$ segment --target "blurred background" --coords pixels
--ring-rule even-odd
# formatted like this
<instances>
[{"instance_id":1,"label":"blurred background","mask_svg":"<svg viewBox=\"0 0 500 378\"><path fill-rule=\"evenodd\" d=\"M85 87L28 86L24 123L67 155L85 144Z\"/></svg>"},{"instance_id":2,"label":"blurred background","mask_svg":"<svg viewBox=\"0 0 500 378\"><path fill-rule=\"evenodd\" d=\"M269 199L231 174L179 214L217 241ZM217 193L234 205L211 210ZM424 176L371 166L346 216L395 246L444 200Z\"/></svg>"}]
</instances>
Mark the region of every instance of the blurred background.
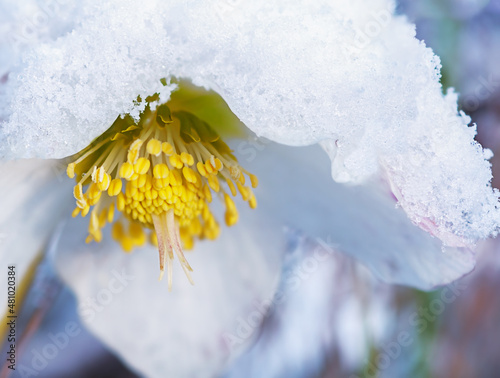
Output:
<instances>
[{"instance_id":1,"label":"blurred background","mask_svg":"<svg viewBox=\"0 0 500 378\"><path fill-rule=\"evenodd\" d=\"M473 273L458 282L431 293L381 283L364 268L344 255L333 253L329 259L303 278L299 288L279 287L288 300L275 307L263 323L261 332L251 349L234 361L222 375L226 377L500 377L500 363L500 274L499 241L491 240L480 245L478 265ZM496 154L492 161L495 187L500 188L500 0L399 0L398 12L417 25L417 35L442 58L442 87L454 87L460 95L460 106L478 126L477 140ZM60 325L73 321L79 332L49 361L39 358L40 370L14 373L13 377L136 377L106 347L84 329L77 318L73 295L56 280L44 279L43 295L29 300L37 317L23 320L33 332L24 346L24 353L18 364L30 366L41 349L50 341L47 335L59 332ZM287 260L282 275L287 277L300 271L316 249L325 247L296 233L291 233Z\"/></svg>"}]
</instances>

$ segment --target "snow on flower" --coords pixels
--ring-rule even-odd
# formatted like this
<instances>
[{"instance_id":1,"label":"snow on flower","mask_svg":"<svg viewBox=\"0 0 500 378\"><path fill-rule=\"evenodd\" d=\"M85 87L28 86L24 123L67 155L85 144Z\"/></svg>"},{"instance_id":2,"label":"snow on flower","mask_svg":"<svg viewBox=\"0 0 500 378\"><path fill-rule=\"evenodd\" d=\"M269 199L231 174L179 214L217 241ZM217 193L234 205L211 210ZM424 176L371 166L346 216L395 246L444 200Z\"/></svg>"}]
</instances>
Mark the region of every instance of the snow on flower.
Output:
<instances>
[{"instance_id":1,"label":"snow on flower","mask_svg":"<svg viewBox=\"0 0 500 378\"><path fill-rule=\"evenodd\" d=\"M22 63L13 67L5 90L9 94L1 112L8 119L2 126L3 154L8 157L64 157L82 149L109 127L118 114L129 113L136 117L141 108L132 102L138 95L145 97L157 91L167 100L170 91L158 81L163 77L189 78L197 85L209 87L221 95L241 121L258 135L285 144L305 145L321 141L332 157L334 179L345 182L361 182L377 172L385 171L400 204L414 222L427 225L439 237L453 232L468 241L488 236L495 227L497 219L496 205L497 197L489 188L490 168L485 158L490 157L472 139L476 128L468 126L469 118L456 112L456 96L452 93L442 96L439 81L439 59L421 42L414 38L414 28L402 17L392 17L393 5L390 1L342 1L333 6L327 3L277 2L270 6L258 2L240 3L222 20L214 3L196 4L127 1L118 7L112 2L96 5L92 1L85 5L77 27L53 42L37 46L24 55Z\"/></svg>"},{"instance_id":2,"label":"snow on flower","mask_svg":"<svg viewBox=\"0 0 500 378\"><path fill-rule=\"evenodd\" d=\"M211 361L207 376L219 370L232 353L218 339L232 319L248 309L248 300L271 296L277 284L279 259L284 242L283 225L299 229L313 237L330 238L342 252L355 256L383 279L427 289L452 281L474 268L473 243L498 231L498 193L491 188L490 152L474 141L475 128L465 114L457 110L457 94L440 86L440 61L415 35L414 26L395 14L392 0L312 1L239 2L221 9L222 2L111 1L103 3L90 0L75 4L61 2L49 11L37 1L29 4L45 12L47 22L35 31L32 39L20 38L26 18L16 15L4 28L0 49L13 55L2 61L0 92L0 155L6 160L18 158L56 159L73 156L67 174L78 179L74 193L61 184L53 194L66 198L73 193L78 203L74 215L85 215L101 196L117 197L116 207L126 212L126 205L120 206L121 178L131 182L163 163L154 159L167 154L166 168L182 171L181 180L205 183L206 161L232 193L230 167L234 167L237 159L224 163L231 152L210 157L179 142L172 162L169 155L169 140L142 134L120 149L100 150L99 141L109 141L131 128L109 129L119 119L130 119L132 128L145 122L143 116L152 110L166 125L171 119L160 114L178 92L177 80L189 81L200 90L212 90L221 97L232 113L252 132L271 141L252 159L248 158L237 167L259 176L259 187L254 193L239 189L244 200L260 206L253 211L242 210L238 216L224 195L226 225L239 224L222 232L219 240L196 243L191 262L201 284L189 289L182 286L169 297L151 278L153 265L148 247L128 257L102 237L100 219L91 211L90 238L103 243L82 245L87 229L79 219L69 222L61 241L58 266L64 279L75 291L80 300L96 292L114 266L125 266L138 278L129 286L135 288L109 305L109 309L88 326L138 370L154 377L174 360L173 373L196 375L198 367ZM130 221L155 227L163 252L181 239L181 217L155 205L160 221L139 212ZM148 336L138 348L130 346L134 331L125 332L139 315L129 307L146 293L154 308ZM195 364L187 361L164 342L172 333L185 336L184 347L197 350ZM33 255L25 251L15 256L8 249L2 253L2 262ZM18 6L6 2L0 4L7 14L23 14ZM217 134L226 135L227 127L224 121L209 124ZM88 169L77 168L86 152L94 156ZM245 153L241 143L226 140L236 155ZM129 240L114 227L113 235L128 249ZM167 179L163 167L151 175L157 180ZM219 184L207 176L208 187L218 193ZM197 332L196 324L212 324L204 333ZM180 251L179 258L187 273L191 269ZM99 193L82 189L92 181ZM200 322L199 308L212 314ZM11 218L5 216L0 224L4 227L11 225ZM205 165L196 172L191 168L196 161ZM211 296L218 296L217 308L212 307ZM16 165L5 164L3 169L16 171ZM114 161L114 157L127 155L127 161ZM5 198L16 197L13 186ZM162 315L169 313L170 322L166 325ZM8 244L15 246L16 237L11 235ZM157 353L143 358L152 347ZM145 145L141 155L137 139ZM23 204L12 203L13 212ZM138 241L143 235L132 230ZM171 353L166 360L163 348Z\"/></svg>"}]
</instances>

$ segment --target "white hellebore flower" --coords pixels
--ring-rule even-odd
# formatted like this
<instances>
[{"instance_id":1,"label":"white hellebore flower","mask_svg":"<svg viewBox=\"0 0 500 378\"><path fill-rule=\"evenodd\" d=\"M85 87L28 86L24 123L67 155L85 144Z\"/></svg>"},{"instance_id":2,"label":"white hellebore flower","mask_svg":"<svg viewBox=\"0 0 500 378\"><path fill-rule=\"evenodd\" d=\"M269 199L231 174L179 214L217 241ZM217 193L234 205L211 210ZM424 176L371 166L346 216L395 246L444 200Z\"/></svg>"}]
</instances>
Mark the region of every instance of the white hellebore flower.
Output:
<instances>
[{"instance_id":1,"label":"white hellebore flower","mask_svg":"<svg viewBox=\"0 0 500 378\"><path fill-rule=\"evenodd\" d=\"M84 215L68 222L59 244L58 267L63 278L77 295L83 322L134 369L147 376L211 376L218 373L236 351L223 335L234 334L238 321L259 301L272 298L278 280L280 259L286 240L283 225L335 243L336 249L359 259L384 280L429 289L459 278L474 268L473 243L496 232L498 224L498 193L491 188L490 154L474 141L475 128L465 114L457 112L457 97L451 90L442 95L439 59L415 37L414 27L401 16L395 16L392 0L287 1L217 2L124 0L103 2L89 1L72 4L60 1L48 6L29 1L31 9L44 15L44 24L26 38L24 22L36 20L15 16L2 27L1 52L10 58L1 60L0 149L3 159L37 158L4 163L2 170L2 264L17 264L21 275L62 214L72 214L66 202L77 199L73 215ZM52 178L51 160L69 157L67 172L77 183ZM159 250L161 271L167 268L171 293L157 279ZM4 14L21 15L21 6L0 1ZM270 143L253 143L243 125ZM177 274L181 266L196 284L193 288ZM155 246L144 246L130 255L122 252L146 244L147 236ZM194 247L186 260L182 250ZM114 295L103 300L103 290Z\"/></svg>"}]
</instances>

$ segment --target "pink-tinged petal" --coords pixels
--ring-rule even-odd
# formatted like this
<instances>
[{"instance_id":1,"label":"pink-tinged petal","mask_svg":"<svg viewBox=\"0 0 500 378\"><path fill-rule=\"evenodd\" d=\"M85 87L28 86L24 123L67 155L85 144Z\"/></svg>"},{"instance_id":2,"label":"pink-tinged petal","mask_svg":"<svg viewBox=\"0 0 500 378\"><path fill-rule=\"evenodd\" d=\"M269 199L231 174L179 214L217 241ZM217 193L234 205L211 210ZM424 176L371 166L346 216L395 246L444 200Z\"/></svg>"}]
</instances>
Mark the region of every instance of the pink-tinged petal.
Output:
<instances>
[{"instance_id":1,"label":"pink-tinged petal","mask_svg":"<svg viewBox=\"0 0 500 378\"><path fill-rule=\"evenodd\" d=\"M242 145L237 147L249 161L241 159L243 164L259 176L261 190L257 192L260 207L273 214L283 223L301 230L313 237L318 237L331 244L338 250L353 256L367 266L379 277L389 282L408 285L423 289L430 289L450 282L471 271L475 263L475 255L470 249L445 247L442 242L411 222L404 211L396 206L395 198L375 183L356 186L336 183L331 179L330 162L327 155L319 146L294 148L268 143L269 144Z\"/></svg>"},{"instance_id":2,"label":"pink-tinged petal","mask_svg":"<svg viewBox=\"0 0 500 378\"><path fill-rule=\"evenodd\" d=\"M247 203L238 205L240 212L240 222L231 228L222 227L220 239L196 243L193 252L187 251L186 255L193 270L194 287L186 278L178 260L174 258L173 287L169 293L167 281L158 281L159 272L158 249L150 245L126 255L107 233L100 244L84 244L86 233L86 221L79 218L70 222L62 238L57 259L57 267L64 280L74 291L78 299L80 316L89 329L135 371L147 377L215 377L230 360L244 350L259 329L260 321L241 335L239 320L254 311L254 305L272 297L279 281L285 236L282 228L273 218L249 209Z\"/></svg>"}]
</instances>

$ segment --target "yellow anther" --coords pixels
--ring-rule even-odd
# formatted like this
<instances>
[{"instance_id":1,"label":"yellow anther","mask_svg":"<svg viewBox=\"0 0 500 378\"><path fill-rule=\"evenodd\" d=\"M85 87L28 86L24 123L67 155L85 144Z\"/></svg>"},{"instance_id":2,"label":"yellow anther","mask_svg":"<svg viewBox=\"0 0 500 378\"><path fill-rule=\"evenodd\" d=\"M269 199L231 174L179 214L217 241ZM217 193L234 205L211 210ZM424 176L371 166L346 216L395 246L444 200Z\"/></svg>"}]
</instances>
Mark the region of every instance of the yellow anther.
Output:
<instances>
[{"instance_id":1,"label":"yellow anther","mask_svg":"<svg viewBox=\"0 0 500 378\"><path fill-rule=\"evenodd\" d=\"M245 187L238 182L236 183L239 191L244 201L248 201L250 198L251 192L250 188L246 187Z\"/></svg>"},{"instance_id":2,"label":"yellow anther","mask_svg":"<svg viewBox=\"0 0 500 378\"><path fill-rule=\"evenodd\" d=\"M146 174L141 174L137 180L137 187L140 188L144 187L146 184L148 175Z\"/></svg>"},{"instance_id":3,"label":"yellow anther","mask_svg":"<svg viewBox=\"0 0 500 378\"><path fill-rule=\"evenodd\" d=\"M205 177L207 176L207 172L203 163L201 162L197 162L197 164L196 164L198 172L202 175L201 176Z\"/></svg>"},{"instance_id":4,"label":"yellow anther","mask_svg":"<svg viewBox=\"0 0 500 378\"><path fill-rule=\"evenodd\" d=\"M107 192L109 196L115 196L119 194L117 193L120 193L122 189L122 180L118 178L116 178L112 180L108 188Z\"/></svg>"},{"instance_id":5,"label":"yellow anther","mask_svg":"<svg viewBox=\"0 0 500 378\"><path fill-rule=\"evenodd\" d=\"M182 192L180 196L182 201L182 203L186 205L187 204L189 200L189 196L187 191L186 190L182 191Z\"/></svg>"},{"instance_id":6,"label":"yellow anther","mask_svg":"<svg viewBox=\"0 0 500 378\"><path fill-rule=\"evenodd\" d=\"M130 145L127 156L127 161L131 163L131 164L135 164L139 156L139 152L141 147L143 143L143 140L139 139L137 139Z\"/></svg>"},{"instance_id":7,"label":"yellow anther","mask_svg":"<svg viewBox=\"0 0 500 378\"><path fill-rule=\"evenodd\" d=\"M153 200L157 198L158 197L158 193L160 192L156 191L158 190L152 189L147 193L151 193L151 199ZM168 188L168 186L166 186L165 189L166 191Z\"/></svg>"},{"instance_id":8,"label":"yellow anther","mask_svg":"<svg viewBox=\"0 0 500 378\"><path fill-rule=\"evenodd\" d=\"M95 205L100 199L101 195L102 192L98 191L96 195L91 198L89 198L87 203L91 206Z\"/></svg>"},{"instance_id":9,"label":"yellow anther","mask_svg":"<svg viewBox=\"0 0 500 378\"><path fill-rule=\"evenodd\" d=\"M208 161L208 162L213 169L216 170L218 169L216 169L215 156L213 155L211 155Z\"/></svg>"},{"instance_id":10,"label":"yellow anther","mask_svg":"<svg viewBox=\"0 0 500 378\"><path fill-rule=\"evenodd\" d=\"M66 172L68 177L72 179L73 178L75 177L75 169L76 165L75 163L72 163L68 164Z\"/></svg>"},{"instance_id":11,"label":"yellow anther","mask_svg":"<svg viewBox=\"0 0 500 378\"><path fill-rule=\"evenodd\" d=\"M143 215L145 215L145 213L146 213L144 209L140 204L141 203L139 203L136 208L139 213Z\"/></svg>"},{"instance_id":12,"label":"yellow anther","mask_svg":"<svg viewBox=\"0 0 500 378\"><path fill-rule=\"evenodd\" d=\"M108 211L107 209L103 209L99 215L98 220L99 221L98 226L99 228L103 228L105 226L107 219Z\"/></svg>"},{"instance_id":13,"label":"yellow anther","mask_svg":"<svg viewBox=\"0 0 500 378\"><path fill-rule=\"evenodd\" d=\"M125 236L122 223L118 221L119 222L115 222L112 227L112 232L111 232L113 239L119 241Z\"/></svg>"},{"instance_id":14,"label":"yellow anther","mask_svg":"<svg viewBox=\"0 0 500 378\"><path fill-rule=\"evenodd\" d=\"M204 207L202 210L201 216L202 214L202 218L205 222L209 222L208 221L212 215L211 214L208 206Z\"/></svg>"},{"instance_id":15,"label":"yellow anther","mask_svg":"<svg viewBox=\"0 0 500 378\"><path fill-rule=\"evenodd\" d=\"M227 209L233 211L235 211L236 210L236 206L232 198L227 194L225 194L224 197L225 204Z\"/></svg>"},{"instance_id":16,"label":"yellow anther","mask_svg":"<svg viewBox=\"0 0 500 378\"><path fill-rule=\"evenodd\" d=\"M125 197L122 192L120 192L117 197L117 208L119 211L123 211L125 208Z\"/></svg>"},{"instance_id":17,"label":"yellow anther","mask_svg":"<svg viewBox=\"0 0 500 378\"><path fill-rule=\"evenodd\" d=\"M230 189L232 195L234 196L238 195L237 194L236 188L234 184L231 180L227 179L226 181Z\"/></svg>"},{"instance_id":18,"label":"yellow anther","mask_svg":"<svg viewBox=\"0 0 500 378\"><path fill-rule=\"evenodd\" d=\"M77 207L78 207L83 210L87 205L88 207L88 202L87 198L83 197L81 199L77 199L76 203Z\"/></svg>"},{"instance_id":19,"label":"yellow anther","mask_svg":"<svg viewBox=\"0 0 500 378\"><path fill-rule=\"evenodd\" d=\"M100 242L102 241L102 231L99 229L95 231L92 235L93 236L95 241L99 243Z\"/></svg>"},{"instance_id":20,"label":"yellow anther","mask_svg":"<svg viewBox=\"0 0 500 378\"><path fill-rule=\"evenodd\" d=\"M173 177L174 176L171 176L169 181L169 178L157 179L153 179L153 187L158 190L160 190L168 186L170 181Z\"/></svg>"},{"instance_id":21,"label":"yellow anther","mask_svg":"<svg viewBox=\"0 0 500 378\"><path fill-rule=\"evenodd\" d=\"M217 158L213 155L212 154L210 158L208 161L210 165L213 169L215 172L220 171L223 167L223 165L219 158Z\"/></svg>"},{"instance_id":22,"label":"yellow anther","mask_svg":"<svg viewBox=\"0 0 500 378\"><path fill-rule=\"evenodd\" d=\"M174 154L169 157L169 161L172 166L178 169L180 169L183 167L183 163L181 159L180 155Z\"/></svg>"},{"instance_id":23,"label":"yellow anther","mask_svg":"<svg viewBox=\"0 0 500 378\"><path fill-rule=\"evenodd\" d=\"M73 210L72 215L73 219L74 217L78 216L81 211L81 208L80 207L77 207Z\"/></svg>"},{"instance_id":24,"label":"yellow anther","mask_svg":"<svg viewBox=\"0 0 500 378\"><path fill-rule=\"evenodd\" d=\"M99 222L97 214L97 211L94 209L91 213L90 217L89 226L89 231L91 231L91 232L99 228Z\"/></svg>"},{"instance_id":25,"label":"yellow anther","mask_svg":"<svg viewBox=\"0 0 500 378\"><path fill-rule=\"evenodd\" d=\"M218 180L217 176L213 175L210 175L208 178L208 183L211 189L215 191L215 192L219 192L220 188L219 180Z\"/></svg>"},{"instance_id":26,"label":"yellow anther","mask_svg":"<svg viewBox=\"0 0 500 378\"><path fill-rule=\"evenodd\" d=\"M258 180L257 176L253 175L255 174L251 174L249 175L252 187L255 188L258 186Z\"/></svg>"},{"instance_id":27,"label":"yellow anther","mask_svg":"<svg viewBox=\"0 0 500 378\"><path fill-rule=\"evenodd\" d=\"M173 186L172 189L173 195L178 196L180 196L182 192L182 186L178 185L177 186Z\"/></svg>"},{"instance_id":28,"label":"yellow anther","mask_svg":"<svg viewBox=\"0 0 500 378\"><path fill-rule=\"evenodd\" d=\"M92 199L97 198L100 194L100 190L96 184L95 183L91 183L87 190L86 195L89 199Z\"/></svg>"},{"instance_id":29,"label":"yellow anther","mask_svg":"<svg viewBox=\"0 0 500 378\"><path fill-rule=\"evenodd\" d=\"M215 171L211 164L210 165L210 161L206 161L204 165L205 167L205 169L208 174L212 174L216 172Z\"/></svg>"},{"instance_id":30,"label":"yellow anther","mask_svg":"<svg viewBox=\"0 0 500 378\"><path fill-rule=\"evenodd\" d=\"M161 154L162 150L162 142L156 139L150 139L148 142L146 147L146 151L150 154L155 156L159 156Z\"/></svg>"},{"instance_id":31,"label":"yellow anther","mask_svg":"<svg viewBox=\"0 0 500 378\"><path fill-rule=\"evenodd\" d=\"M131 178L134 173L134 169L132 164L129 162L124 162L121 166L119 172L120 177L125 179L128 180Z\"/></svg>"},{"instance_id":32,"label":"yellow anther","mask_svg":"<svg viewBox=\"0 0 500 378\"><path fill-rule=\"evenodd\" d=\"M172 191L172 187L168 186L158 192L159 197L163 200L169 200L171 199L173 194Z\"/></svg>"},{"instance_id":33,"label":"yellow anther","mask_svg":"<svg viewBox=\"0 0 500 378\"><path fill-rule=\"evenodd\" d=\"M138 188L138 183L139 185L138 181L139 177L138 175L137 179L132 180L128 181L130 182L130 185L135 186L133 187Z\"/></svg>"},{"instance_id":34,"label":"yellow anther","mask_svg":"<svg viewBox=\"0 0 500 378\"><path fill-rule=\"evenodd\" d=\"M222 170L223 169L223 165L220 159L219 158L215 158L214 160L215 164L214 168L218 171Z\"/></svg>"},{"instance_id":35,"label":"yellow anther","mask_svg":"<svg viewBox=\"0 0 500 378\"><path fill-rule=\"evenodd\" d=\"M184 152L182 152L180 156L181 161L185 164L191 166L194 164L194 159L192 155L188 153Z\"/></svg>"},{"instance_id":36,"label":"yellow anther","mask_svg":"<svg viewBox=\"0 0 500 378\"><path fill-rule=\"evenodd\" d=\"M82 201L84 200L83 191L82 185L80 184L79 184L74 187L73 194L75 198L76 199Z\"/></svg>"},{"instance_id":37,"label":"yellow anther","mask_svg":"<svg viewBox=\"0 0 500 378\"><path fill-rule=\"evenodd\" d=\"M168 156L172 155L174 152L173 146L169 143L167 142L163 142L162 145L162 152Z\"/></svg>"},{"instance_id":38,"label":"yellow anther","mask_svg":"<svg viewBox=\"0 0 500 378\"><path fill-rule=\"evenodd\" d=\"M107 221L108 223L112 223L114 219L115 206L113 202L109 207L107 215Z\"/></svg>"},{"instance_id":39,"label":"yellow anther","mask_svg":"<svg viewBox=\"0 0 500 378\"><path fill-rule=\"evenodd\" d=\"M154 166L153 170L153 174L155 178L159 179L163 178L167 178L169 175L169 170L166 164L158 164Z\"/></svg>"},{"instance_id":40,"label":"yellow anther","mask_svg":"<svg viewBox=\"0 0 500 378\"><path fill-rule=\"evenodd\" d=\"M145 198L144 193L138 191L132 196L134 200L139 202L144 200Z\"/></svg>"},{"instance_id":41,"label":"yellow anther","mask_svg":"<svg viewBox=\"0 0 500 378\"><path fill-rule=\"evenodd\" d=\"M255 209L257 206L257 201L255 195L252 193L250 198L248 202L250 207L250 208Z\"/></svg>"},{"instance_id":42,"label":"yellow anther","mask_svg":"<svg viewBox=\"0 0 500 378\"><path fill-rule=\"evenodd\" d=\"M77 207L81 208L79 209L84 209L87 205L88 203L86 199L84 198L81 200L77 200L76 203Z\"/></svg>"},{"instance_id":43,"label":"yellow anther","mask_svg":"<svg viewBox=\"0 0 500 378\"><path fill-rule=\"evenodd\" d=\"M146 182L144 186L145 190L149 190L151 189L153 184L153 180L152 176L148 175L146 177Z\"/></svg>"},{"instance_id":44,"label":"yellow anther","mask_svg":"<svg viewBox=\"0 0 500 378\"><path fill-rule=\"evenodd\" d=\"M88 229L88 233L94 237L94 236L98 229L99 231L99 225L96 213L97 212L93 211L90 214L90 219Z\"/></svg>"},{"instance_id":45,"label":"yellow anther","mask_svg":"<svg viewBox=\"0 0 500 378\"><path fill-rule=\"evenodd\" d=\"M199 219L200 218L195 218L189 225L189 231L192 235L196 235L197 236L201 234L203 229L203 228Z\"/></svg>"},{"instance_id":46,"label":"yellow anther","mask_svg":"<svg viewBox=\"0 0 500 378\"><path fill-rule=\"evenodd\" d=\"M151 200L149 201L156 199L158 196L158 191L154 189L153 189L145 192L144 195L146 199L147 200ZM161 189L160 192L164 190L162 189Z\"/></svg>"},{"instance_id":47,"label":"yellow anther","mask_svg":"<svg viewBox=\"0 0 500 378\"><path fill-rule=\"evenodd\" d=\"M238 219L239 215L237 211L233 212L227 211L225 213L225 222L228 227L232 226L238 222Z\"/></svg>"},{"instance_id":48,"label":"yellow anther","mask_svg":"<svg viewBox=\"0 0 500 378\"><path fill-rule=\"evenodd\" d=\"M179 170L174 170L173 172L172 170L169 179L170 177L170 184L173 186L177 186L182 185L182 175Z\"/></svg>"},{"instance_id":49,"label":"yellow anther","mask_svg":"<svg viewBox=\"0 0 500 378\"><path fill-rule=\"evenodd\" d=\"M145 174L147 173L150 167L150 162L148 159L141 157L140 159L139 157L133 167L134 168L134 172L138 174L138 175Z\"/></svg>"},{"instance_id":50,"label":"yellow anther","mask_svg":"<svg viewBox=\"0 0 500 378\"><path fill-rule=\"evenodd\" d=\"M245 181L245 177L241 172L238 178L238 181L242 184L240 185L245 185L246 179Z\"/></svg>"},{"instance_id":51,"label":"yellow anther","mask_svg":"<svg viewBox=\"0 0 500 378\"><path fill-rule=\"evenodd\" d=\"M207 239L212 240L213 240L217 239L220 233L220 229L219 225L215 222L209 226L206 226L205 230L204 231L204 235Z\"/></svg>"},{"instance_id":52,"label":"yellow anther","mask_svg":"<svg viewBox=\"0 0 500 378\"><path fill-rule=\"evenodd\" d=\"M224 198L226 207L225 217L225 221L227 225L227 226L231 226L238 222L238 212L235 204L231 197L229 195L225 194Z\"/></svg>"},{"instance_id":53,"label":"yellow anther","mask_svg":"<svg viewBox=\"0 0 500 378\"><path fill-rule=\"evenodd\" d=\"M98 168L94 167L94 170L92 174L92 181L95 183L100 183L104 181L105 180L106 172L103 166L101 166Z\"/></svg>"},{"instance_id":54,"label":"yellow anther","mask_svg":"<svg viewBox=\"0 0 500 378\"><path fill-rule=\"evenodd\" d=\"M109 174L105 173L104 173L101 181L97 183L97 187L98 187L100 191L106 191L109 187L111 181L111 177Z\"/></svg>"},{"instance_id":55,"label":"yellow anther","mask_svg":"<svg viewBox=\"0 0 500 378\"><path fill-rule=\"evenodd\" d=\"M135 222L131 222L129 226L129 235L135 245L140 246L144 244L146 240L146 236L141 225L139 223Z\"/></svg>"},{"instance_id":56,"label":"yellow anther","mask_svg":"<svg viewBox=\"0 0 500 378\"><path fill-rule=\"evenodd\" d=\"M193 170L194 174L196 177L196 183L195 181L193 191L198 191L196 190L201 189L203 183L202 176L197 172Z\"/></svg>"},{"instance_id":57,"label":"yellow anther","mask_svg":"<svg viewBox=\"0 0 500 378\"><path fill-rule=\"evenodd\" d=\"M88 213L90 209L90 206L87 204L83 209L81 213L82 217L85 217Z\"/></svg>"},{"instance_id":58,"label":"yellow anther","mask_svg":"<svg viewBox=\"0 0 500 378\"><path fill-rule=\"evenodd\" d=\"M184 249L189 250L191 250L194 246L194 240L192 236L190 236L190 234L181 230L180 234L181 240L182 240Z\"/></svg>"},{"instance_id":59,"label":"yellow anther","mask_svg":"<svg viewBox=\"0 0 500 378\"><path fill-rule=\"evenodd\" d=\"M182 170L184 178L185 178L187 182L192 183L196 183L197 181L197 177L193 169L190 168L185 166Z\"/></svg>"},{"instance_id":60,"label":"yellow anther","mask_svg":"<svg viewBox=\"0 0 500 378\"><path fill-rule=\"evenodd\" d=\"M131 182L128 182L126 186L125 191L126 197L132 198L138 191L137 187Z\"/></svg>"},{"instance_id":61,"label":"yellow anther","mask_svg":"<svg viewBox=\"0 0 500 378\"><path fill-rule=\"evenodd\" d=\"M206 184L203 189L204 194L206 199L208 203L211 203L212 201L212 196L210 190L210 189ZM207 208L208 210L208 207Z\"/></svg>"},{"instance_id":62,"label":"yellow anther","mask_svg":"<svg viewBox=\"0 0 500 378\"><path fill-rule=\"evenodd\" d=\"M134 246L133 240L131 238L124 236L120 241L122 248L125 252L129 253L133 250Z\"/></svg>"}]
</instances>

